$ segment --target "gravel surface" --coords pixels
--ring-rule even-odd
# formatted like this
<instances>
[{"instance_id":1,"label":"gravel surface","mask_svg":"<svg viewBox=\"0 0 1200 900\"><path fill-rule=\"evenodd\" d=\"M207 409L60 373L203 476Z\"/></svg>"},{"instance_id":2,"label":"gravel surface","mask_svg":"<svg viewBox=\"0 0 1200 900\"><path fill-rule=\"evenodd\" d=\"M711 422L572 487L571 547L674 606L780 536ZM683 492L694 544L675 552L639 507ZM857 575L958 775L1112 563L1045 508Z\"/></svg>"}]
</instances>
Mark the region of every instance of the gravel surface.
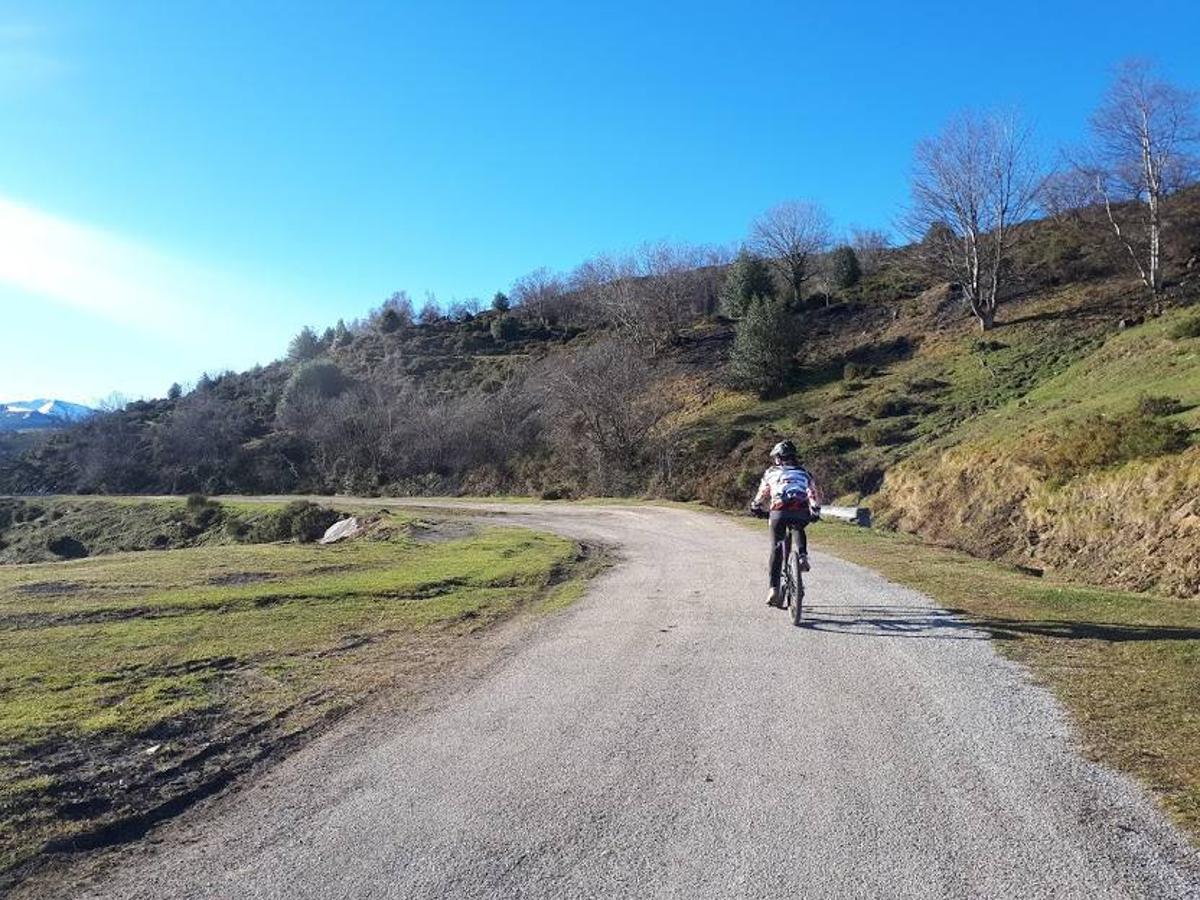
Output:
<instances>
[{"instance_id":1,"label":"gravel surface","mask_svg":"<svg viewBox=\"0 0 1200 900\"><path fill-rule=\"evenodd\" d=\"M506 897L1069 898L1200 897L1197 857L1133 782L1081 758L1059 705L1018 667L999 658L985 639L918 595L860 567L817 553L808 583L813 627L795 629L783 613L764 606L767 536L706 513L651 507L516 505L503 508L511 521L618 546L622 559L571 610L542 622L503 660L416 717L377 715L321 738L249 785L163 829L99 880L74 888L74 896L117 898L495 898Z\"/></svg>"}]
</instances>

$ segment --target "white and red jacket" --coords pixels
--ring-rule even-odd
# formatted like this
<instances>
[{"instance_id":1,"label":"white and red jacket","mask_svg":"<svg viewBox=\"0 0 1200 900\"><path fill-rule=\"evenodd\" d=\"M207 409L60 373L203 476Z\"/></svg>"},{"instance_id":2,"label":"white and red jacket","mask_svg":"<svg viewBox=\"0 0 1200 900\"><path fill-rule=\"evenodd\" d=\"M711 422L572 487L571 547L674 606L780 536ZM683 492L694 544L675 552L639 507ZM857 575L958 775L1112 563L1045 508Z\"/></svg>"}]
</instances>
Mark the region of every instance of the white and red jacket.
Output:
<instances>
[{"instance_id":1,"label":"white and red jacket","mask_svg":"<svg viewBox=\"0 0 1200 900\"><path fill-rule=\"evenodd\" d=\"M815 480L807 470L797 465L785 464L769 467L764 474L752 505L757 509L784 510L806 510L820 507L821 502Z\"/></svg>"}]
</instances>

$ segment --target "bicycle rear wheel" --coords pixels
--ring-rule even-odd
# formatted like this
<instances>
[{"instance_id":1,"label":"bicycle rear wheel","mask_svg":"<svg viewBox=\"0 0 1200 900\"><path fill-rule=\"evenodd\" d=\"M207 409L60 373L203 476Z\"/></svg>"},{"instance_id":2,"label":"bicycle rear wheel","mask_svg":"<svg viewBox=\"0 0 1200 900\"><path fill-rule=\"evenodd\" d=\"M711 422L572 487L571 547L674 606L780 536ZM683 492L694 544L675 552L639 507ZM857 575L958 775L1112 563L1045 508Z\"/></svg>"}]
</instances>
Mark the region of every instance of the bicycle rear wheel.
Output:
<instances>
[{"instance_id":1,"label":"bicycle rear wheel","mask_svg":"<svg viewBox=\"0 0 1200 900\"><path fill-rule=\"evenodd\" d=\"M786 562L789 577L791 618L794 625L798 626L801 624L804 593L804 587L799 556L798 552L793 552L788 555Z\"/></svg>"}]
</instances>

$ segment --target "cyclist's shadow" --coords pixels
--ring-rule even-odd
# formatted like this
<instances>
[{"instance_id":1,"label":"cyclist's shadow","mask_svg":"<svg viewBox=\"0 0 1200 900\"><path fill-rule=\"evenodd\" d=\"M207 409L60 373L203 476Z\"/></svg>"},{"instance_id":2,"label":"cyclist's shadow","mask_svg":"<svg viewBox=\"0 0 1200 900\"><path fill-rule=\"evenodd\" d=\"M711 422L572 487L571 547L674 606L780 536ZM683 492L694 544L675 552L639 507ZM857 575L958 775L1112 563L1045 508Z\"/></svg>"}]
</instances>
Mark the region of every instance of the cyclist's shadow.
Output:
<instances>
[{"instance_id":1,"label":"cyclist's shadow","mask_svg":"<svg viewBox=\"0 0 1200 900\"><path fill-rule=\"evenodd\" d=\"M898 637L952 640L984 640L991 636L987 628L963 618L953 611L931 607L913 606L829 605L805 604L801 627L811 630L878 637Z\"/></svg>"},{"instance_id":2,"label":"cyclist's shadow","mask_svg":"<svg viewBox=\"0 0 1200 900\"><path fill-rule=\"evenodd\" d=\"M915 606L828 605L806 604L801 625L812 630L870 637L922 638L944 640L1017 640L1032 636L1065 639L1098 640L1114 643L1168 640L1173 641L1200 640L1200 628L1131 622L1114 622L1062 619L973 616L962 610Z\"/></svg>"}]
</instances>

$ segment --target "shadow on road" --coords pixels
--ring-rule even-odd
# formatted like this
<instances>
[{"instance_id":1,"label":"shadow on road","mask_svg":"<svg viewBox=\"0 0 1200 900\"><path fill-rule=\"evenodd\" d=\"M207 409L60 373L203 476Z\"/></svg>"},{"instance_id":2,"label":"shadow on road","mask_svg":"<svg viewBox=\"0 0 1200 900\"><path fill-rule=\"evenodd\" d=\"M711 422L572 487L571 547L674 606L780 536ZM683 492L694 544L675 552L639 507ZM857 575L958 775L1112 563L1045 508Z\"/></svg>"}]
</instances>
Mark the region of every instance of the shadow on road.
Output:
<instances>
[{"instance_id":1,"label":"shadow on road","mask_svg":"<svg viewBox=\"0 0 1200 900\"><path fill-rule=\"evenodd\" d=\"M1099 640L1109 642L1173 640L1200 640L1200 628L1142 625L1101 622L1049 620L1025 620L997 617L976 617L962 610L904 606L814 605L806 606L803 626L813 630L844 633L872 637L893 637L956 640L974 640L989 639L1012 640L1033 636L1067 639Z\"/></svg>"}]
</instances>

